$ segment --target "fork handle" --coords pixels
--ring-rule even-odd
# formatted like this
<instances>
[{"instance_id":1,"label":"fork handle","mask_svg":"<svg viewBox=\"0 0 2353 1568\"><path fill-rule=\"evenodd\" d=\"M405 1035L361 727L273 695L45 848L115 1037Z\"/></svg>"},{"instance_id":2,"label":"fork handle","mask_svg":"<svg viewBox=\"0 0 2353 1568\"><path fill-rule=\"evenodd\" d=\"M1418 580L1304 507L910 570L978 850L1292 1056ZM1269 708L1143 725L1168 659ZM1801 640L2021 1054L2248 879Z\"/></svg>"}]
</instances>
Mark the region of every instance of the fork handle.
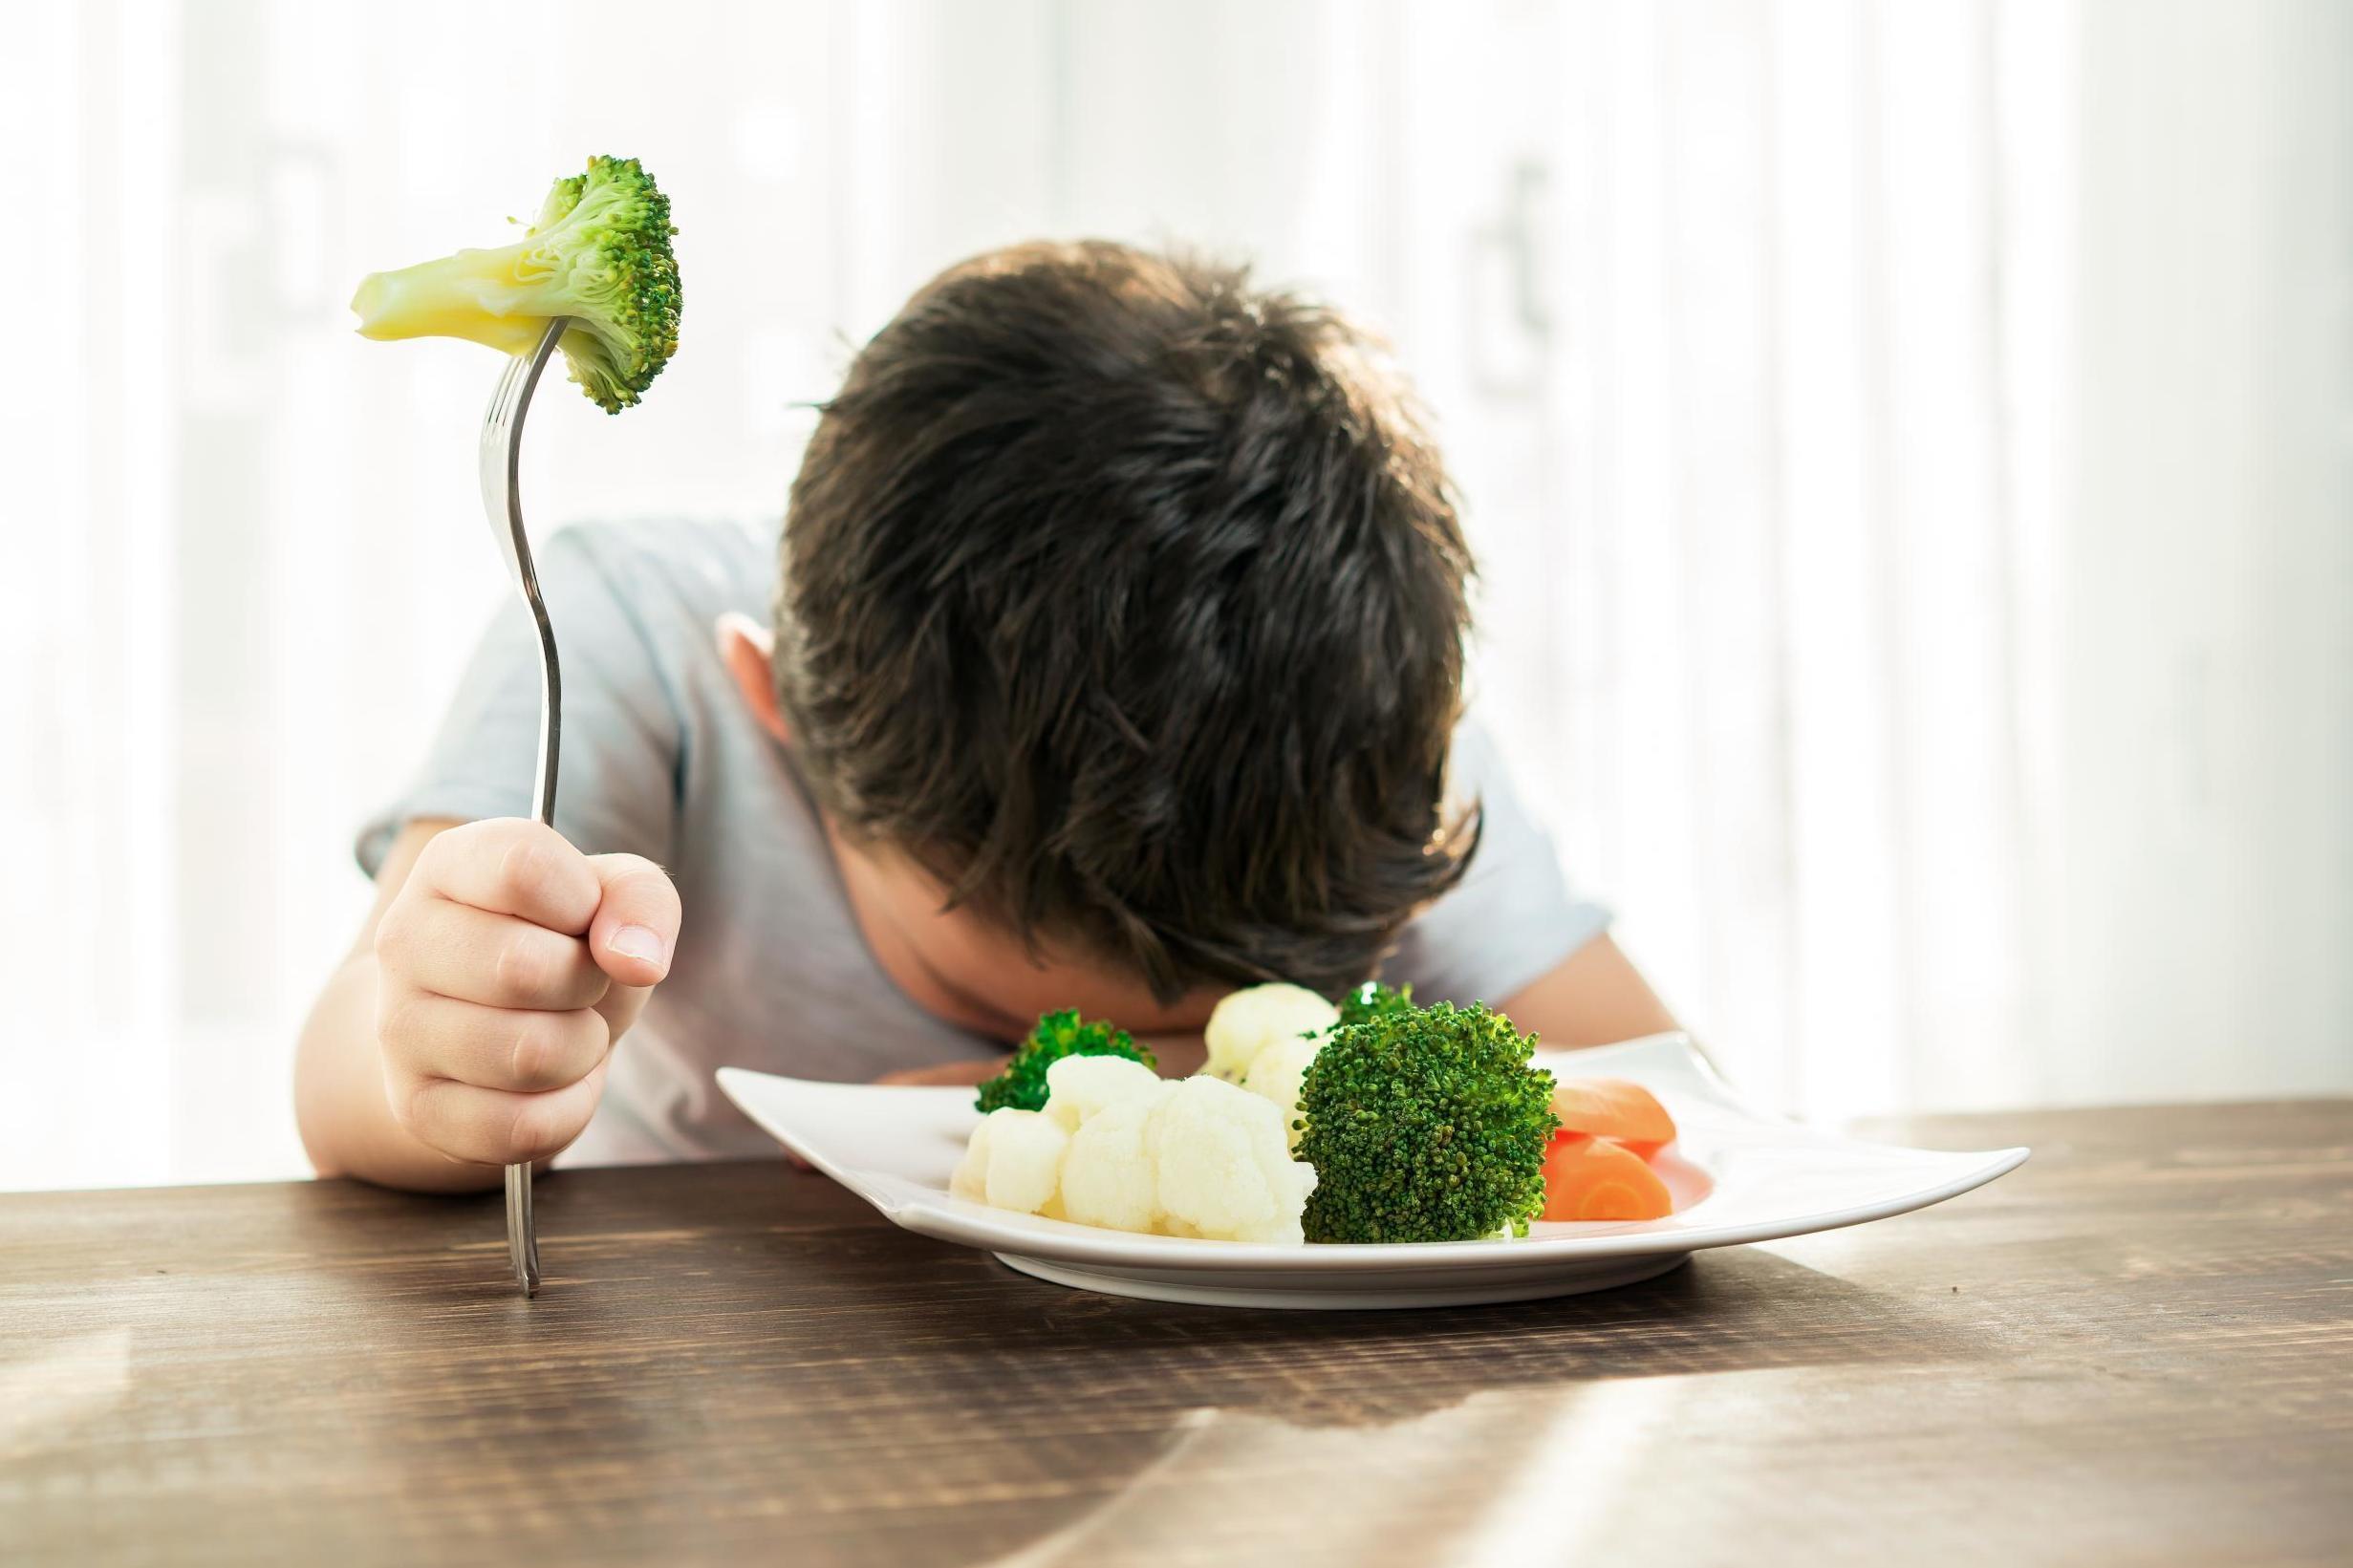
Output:
<instances>
[{"instance_id":1,"label":"fork handle","mask_svg":"<svg viewBox=\"0 0 2353 1568\"><path fill-rule=\"evenodd\" d=\"M552 627L537 579L529 543L522 523L516 476L509 472L509 517L519 586L534 621L542 677L542 698L538 753L532 794L533 815L540 824L552 827L559 768L561 719L561 670ZM527 1161L507 1166L504 1171L507 1233L514 1274L527 1300L535 1296L541 1278L532 1205L533 1169ZM525 395L527 400L567 324L560 319L550 323L533 357ZM510 448L508 463L518 461Z\"/></svg>"},{"instance_id":2,"label":"fork handle","mask_svg":"<svg viewBox=\"0 0 2353 1568\"><path fill-rule=\"evenodd\" d=\"M552 629L536 580L529 548L518 531L517 540L525 594L536 625L543 683L538 756L532 796L534 817L552 828L560 748L561 676ZM527 1299L535 1296L541 1278L532 1209L533 1168L527 1162L505 1167L507 1227L514 1274Z\"/></svg>"}]
</instances>

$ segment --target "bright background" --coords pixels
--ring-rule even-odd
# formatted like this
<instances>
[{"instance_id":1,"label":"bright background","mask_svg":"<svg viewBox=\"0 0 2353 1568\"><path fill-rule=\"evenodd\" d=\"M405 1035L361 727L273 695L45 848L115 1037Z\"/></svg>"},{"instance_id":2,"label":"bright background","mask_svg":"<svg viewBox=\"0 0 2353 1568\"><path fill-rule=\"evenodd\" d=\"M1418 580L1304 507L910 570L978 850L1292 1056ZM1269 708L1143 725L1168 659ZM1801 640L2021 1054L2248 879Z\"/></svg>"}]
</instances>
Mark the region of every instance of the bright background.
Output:
<instances>
[{"instance_id":1,"label":"bright background","mask_svg":"<svg viewBox=\"0 0 2353 1568\"><path fill-rule=\"evenodd\" d=\"M1439 418L1486 568L1479 686L1577 879L1621 911L1620 936L1736 1077L1800 1113L2348 1090L2353 1068L2353 6L2320 0L1904 0L1903 4L888 3L669 5L652 43L636 1L362 8L301 0L97 1L11 11L0 76L13 237L0 251L11 370L0 382L0 806L11 842L0 915L0 1187L264 1176L302 1171L286 1085L297 1020L365 908L349 834L413 763L502 585L473 494L473 433L498 365L470 345L364 345L343 309L359 273L492 238L590 150L641 156L675 199L689 301L683 350L645 407L613 422L559 395L534 419L529 494L537 521L652 513L773 517L815 398L913 285L969 251L1037 233L1177 240L1257 258L1263 276L1330 293L1391 335Z\"/></svg>"}]
</instances>

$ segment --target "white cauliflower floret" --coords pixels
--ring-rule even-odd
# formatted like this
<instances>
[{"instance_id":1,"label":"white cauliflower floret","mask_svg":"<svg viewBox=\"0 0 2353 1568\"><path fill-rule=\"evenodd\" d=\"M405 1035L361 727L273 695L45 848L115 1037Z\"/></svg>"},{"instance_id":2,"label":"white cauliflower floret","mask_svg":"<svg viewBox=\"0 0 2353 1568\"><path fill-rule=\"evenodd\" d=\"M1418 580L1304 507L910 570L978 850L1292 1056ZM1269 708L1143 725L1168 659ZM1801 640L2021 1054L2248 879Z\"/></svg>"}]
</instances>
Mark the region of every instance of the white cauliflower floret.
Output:
<instances>
[{"instance_id":1,"label":"white cauliflower floret","mask_svg":"<svg viewBox=\"0 0 2353 1568\"><path fill-rule=\"evenodd\" d=\"M1056 1122L1040 1113L1004 1106L987 1115L975 1129L949 1186L952 1195L1020 1213L1036 1213L1055 1207L1069 1134Z\"/></svg>"},{"instance_id":2,"label":"white cauliflower floret","mask_svg":"<svg viewBox=\"0 0 2353 1568\"><path fill-rule=\"evenodd\" d=\"M1066 1131L1075 1132L1084 1121L1119 1101L1152 1096L1159 1091L1163 1082L1152 1069L1135 1061L1116 1056L1090 1055L1067 1057L1049 1064L1047 1074L1048 1099L1043 1113L1056 1121Z\"/></svg>"},{"instance_id":3,"label":"white cauliflower floret","mask_svg":"<svg viewBox=\"0 0 2353 1568\"><path fill-rule=\"evenodd\" d=\"M1203 1032L1208 1055L1203 1071L1209 1076L1239 1084L1244 1080L1257 1055L1271 1043L1312 1032L1320 1034L1338 1022L1338 1010L1315 993L1291 984L1263 984L1230 993L1216 1005Z\"/></svg>"},{"instance_id":4,"label":"white cauliflower floret","mask_svg":"<svg viewBox=\"0 0 2353 1568\"><path fill-rule=\"evenodd\" d=\"M1235 1240L1304 1243L1301 1215L1314 1178L1312 1168L1290 1159L1279 1110L1266 1100L1212 1078L1198 1077L1180 1083L1154 1107L1143 1138L1157 1175L1161 1228L1169 1233Z\"/></svg>"},{"instance_id":5,"label":"white cauliflower floret","mask_svg":"<svg viewBox=\"0 0 2353 1568\"><path fill-rule=\"evenodd\" d=\"M1287 1148L1295 1149L1302 1131L1294 1125L1299 1121L1301 1095L1305 1075L1323 1043L1323 1039L1293 1038L1275 1042L1256 1056L1242 1084L1243 1089L1271 1103L1278 1112Z\"/></svg>"},{"instance_id":6,"label":"white cauliflower floret","mask_svg":"<svg viewBox=\"0 0 2353 1568\"><path fill-rule=\"evenodd\" d=\"M1063 1166L1061 1197L1065 1215L1073 1222L1144 1234L1153 1231L1159 1213L1156 1171L1146 1143L1146 1132L1155 1107L1176 1085L1166 1085L1151 1097L1120 1099L1087 1118L1072 1136Z\"/></svg>"}]
</instances>

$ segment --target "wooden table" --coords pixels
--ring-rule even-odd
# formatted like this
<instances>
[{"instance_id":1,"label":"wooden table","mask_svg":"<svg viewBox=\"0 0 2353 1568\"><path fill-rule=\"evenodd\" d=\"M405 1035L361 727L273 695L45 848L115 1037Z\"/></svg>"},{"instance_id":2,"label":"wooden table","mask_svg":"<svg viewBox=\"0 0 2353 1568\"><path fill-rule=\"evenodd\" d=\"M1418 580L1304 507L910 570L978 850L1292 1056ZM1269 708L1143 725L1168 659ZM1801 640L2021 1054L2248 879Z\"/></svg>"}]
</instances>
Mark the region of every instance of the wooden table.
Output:
<instances>
[{"instance_id":1,"label":"wooden table","mask_svg":"<svg viewBox=\"0 0 2353 1568\"><path fill-rule=\"evenodd\" d=\"M2022 1171L1942 1208L1845 1232L1713 1254L1649 1284L1549 1302L1396 1314L1284 1314L1165 1306L1074 1293L1014 1275L982 1256L897 1232L829 1182L772 1164L566 1173L539 1190L547 1291L529 1305L508 1285L498 1199L432 1201L338 1182L0 1197L0 1562L414 1563L796 1562L1317 1563L2332 1562L2353 1561L2353 1101L1928 1119L1873 1130L1944 1147L2036 1146Z\"/></svg>"}]
</instances>

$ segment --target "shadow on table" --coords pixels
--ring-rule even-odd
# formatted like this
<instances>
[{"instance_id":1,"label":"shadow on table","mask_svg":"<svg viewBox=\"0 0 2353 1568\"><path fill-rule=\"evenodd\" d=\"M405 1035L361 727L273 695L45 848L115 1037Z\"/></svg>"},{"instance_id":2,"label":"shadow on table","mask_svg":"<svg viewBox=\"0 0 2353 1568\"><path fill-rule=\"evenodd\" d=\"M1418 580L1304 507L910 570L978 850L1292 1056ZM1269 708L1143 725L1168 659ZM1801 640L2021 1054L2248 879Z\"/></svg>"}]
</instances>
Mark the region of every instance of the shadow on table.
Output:
<instances>
[{"instance_id":1,"label":"shadow on table","mask_svg":"<svg viewBox=\"0 0 2353 1568\"><path fill-rule=\"evenodd\" d=\"M876 1233L873 1250L809 1249L794 1264L796 1276L859 1299L861 1328L895 1345L902 1367L926 1366L946 1389L968 1381L994 1400L1037 1379L1154 1407L1256 1409L1300 1426L1365 1426L1413 1419L1488 1390L1525 1390L1594 1381L1879 1362L1895 1364L1972 1360L1981 1349L1972 1334L1921 1315L1917 1307L1751 1247L1710 1252L1653 1280L1588 1295L1472 1307L1346 1312L1253 1310L1167 1304L1096 1295L1034 1281L978 1253L956 1253L951 1270L934 1251L913 1271L901 1249L933 1247L919 1238Z\"/></svg>"}]
</instances>

